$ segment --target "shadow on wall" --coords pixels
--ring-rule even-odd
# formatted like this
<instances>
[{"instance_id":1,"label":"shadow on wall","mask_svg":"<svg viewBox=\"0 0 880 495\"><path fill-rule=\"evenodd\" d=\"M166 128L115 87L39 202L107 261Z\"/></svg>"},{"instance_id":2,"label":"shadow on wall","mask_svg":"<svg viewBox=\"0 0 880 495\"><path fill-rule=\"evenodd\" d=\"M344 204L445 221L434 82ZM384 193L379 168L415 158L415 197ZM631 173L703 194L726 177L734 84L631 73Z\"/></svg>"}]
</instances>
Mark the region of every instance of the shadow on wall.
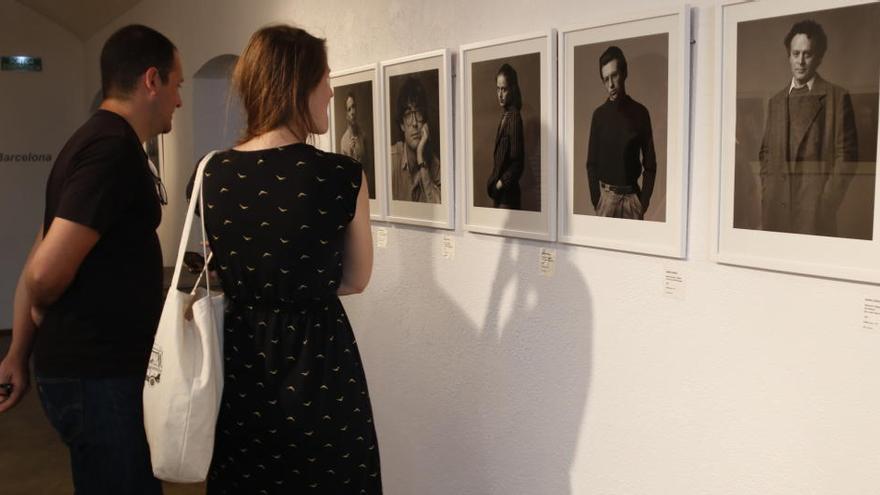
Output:
<instances>
[{"instance_id":1,"label":"shadow on wall","mask_svg":"<svg viewBox=\"0 0 880 495\"><path fill-rule=\"evenodd\" d=\"M389 493L501 495L521 494L566 495L571 493L570 472L574 462L591 379L592 355L592 304L588 288L578 269L569 262L563 247L553 277L542 276L538 269L539 251L547 243L497 238L482 238L503 244L497 261L489 261L480 271L488 274L495 267L492 282L475 277L472 271L432 266L456 262L432 254L431 244L438 240L431 230L399 226L401 237L411 231L423 231L425 241L390 243L387 253L392 268L382 275L388 290L371 302L366 315L388 315L388 324L374 326L386 334L376 355L386 356L380 370L368 366L368 377L377 372L374 383L382 383L382 389L373 394L383 457L385 486ZM479 325L468 315L483 314ZM443 286L435 278L434 273L442 273ZM454 298L445 287L455 288ZM463 301L468 293L478 296Z\"/></svg>"},{"instance_id":2,"label":"shadow on wall","mask_svg":"<svg viewBox=\"0 0 880 495\"><path fill-rule=\"evenodd\" d=\"M233 146L241 135L246 119L238 97L231 90L231 73L238 59L236 55L227 54L214 57L201 66L194 74L193 93L193 137L194 163L211 150L228 148Z\"/></svg>"},{"instance_id":3,"label":"shadow on wall","mask_svg":"<svg viewBox=\"0 0 880 495\"><path fill-rule=\"evenodd\" d=\"M238 59L236 55L227 54L217 56L209 60L196 71L193 78L193 126L192 130L193 150L192 164L183 165L192 168L192 174L196 171L200 159L210 151L230 148L236 144L245 126L246 116L236 94L232 91L231 80L232 71ZM198 229L192 229L187 245L190 251L201 252L201 234Z\"/></svg>"}]
</instances>

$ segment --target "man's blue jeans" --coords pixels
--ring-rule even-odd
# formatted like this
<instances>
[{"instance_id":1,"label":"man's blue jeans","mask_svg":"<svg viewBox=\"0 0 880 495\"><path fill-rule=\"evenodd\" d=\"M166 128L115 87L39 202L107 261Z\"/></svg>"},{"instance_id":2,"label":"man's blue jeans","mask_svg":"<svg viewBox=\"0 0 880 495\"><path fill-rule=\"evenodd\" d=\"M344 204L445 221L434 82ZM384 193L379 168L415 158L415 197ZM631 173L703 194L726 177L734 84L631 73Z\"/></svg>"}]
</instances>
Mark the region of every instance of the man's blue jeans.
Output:
<instances>
[{"instance_id":1,"label":"man's blue jeans","mask_svg":"<svg viewBox=\"0 0 880 495\"><path fill-rule=\"evenodd\" d=\"M88 379L70 378L36 378L37 389L44 409L51 423L69 449L75 491L76 495L162 495L161 483L153 477L148 446L144 429L142 399L143 377L129 377Z\"/></svg>"}]
</instances>

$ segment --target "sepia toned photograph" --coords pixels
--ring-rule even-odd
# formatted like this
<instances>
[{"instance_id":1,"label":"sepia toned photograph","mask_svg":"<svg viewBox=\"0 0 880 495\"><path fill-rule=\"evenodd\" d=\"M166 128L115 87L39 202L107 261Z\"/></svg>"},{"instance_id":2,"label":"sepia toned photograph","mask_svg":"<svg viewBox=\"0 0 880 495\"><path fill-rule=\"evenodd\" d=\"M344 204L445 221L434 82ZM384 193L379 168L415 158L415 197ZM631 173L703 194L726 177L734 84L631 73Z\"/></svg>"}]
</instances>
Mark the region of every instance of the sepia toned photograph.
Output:
<instances>
[{"instance_id":1,"label":"sepia toned photograph","mask_svg":"<svg viewBox=\"0 0 880 495\"><path fill-rule=\"evenodd\" d=\"M376 165L382 163L384 135L380 123L381 115L379 99L378 63L330 73L330 82L334 92L330 106L330 150L348 156L360 162L367 177L371 220L385 220L385 205L386 189L384 168Z\"/></svg>"},{"instance_id":2,"label":"sepia toned photograph","mask_svg":"<svg viewBox=\"0 0 880 495\"><path fill-rule=\"evenodd\" d=\"M861 0L811 0L805 3L767 2L742 2L723 5L718 13L721 29L717 57L721 77L717 175L717 201L712 201L718 221L714 258L721 263L848 280L880 283L877 193L878 109L880 105L880 61L875 52L880 43L880 2Z\"/></svg>"},{"instance_id":3,"label":"sepia toned photograph","mask_svg":"<svg viewBox=\"0 0 880 495\"><path fill-rule=\"evenodd\" d=\"M440 204L442 183L441 168L441 151L438 145L439 117L439 70L434 69L395 76L389 78L389 113L391 117L388 128L391 147L390 169L392 188L391 196L393 200Z\"/></svg>"},{"instance_id":4,"label":"sepia toned photograph","mask_svg":"<svg viewBox=\"0 0 880 495\"><path fill-rule=\"evenodd\" d=\"M464 150L465 228L474 232L532 239L551 240L556 239L556 78L555 62L557 46L555 29L547 32L530 34L469 44L461 46L460 71L460 113L462 117Z\"/></svg>"},{"instance_id":5,"label":"sepia toned photograph","mask_svg":"<svg viewBox=\"0 0 880 495\"><path fill-rule=\"evenodd\" d=\"M473 197L475 206L540 212L541 200L541 148L540 53L532 53L523 55L474 63L471 67L471 111L473 116L472 159L474 164Z\"/></svg>"},{"instance_id":6,"label":"sepia toned photograph","mask_svg":"<svg viewBox=\"0 0 880 495\"><path fill-rule=\"evenodd\" d=\"M333 110L334 135L335 139L334 148L336 152L348 156L361 163L368 179L370 199L376 200L376 179L374 153L374 136L373 81L364 81L356 83L338 86L334 87Z\"/></svg>"},{"instance_id":7,"label":"sepia toned photograph","mask_svg":"<svg viewBox=\"0 0 880 495\"><path fill-rule=\"evenodd\" d=\"M442 49L381 62L380 67L382 117L385 135L382 139L383 170L387 192L385 203L388 221L446 229L454 228L454 204L452 132L451 56L448 50Z\"/></svg>"},{"instance_id":8,"label":"sepia toned photograph","mask_svg":"<svg viewBox=\"0 0 880 495\"><path fill-rule=\"evenodd\" d=\"M873 238L878 122L878 82L880 78L880 60L875 53L880 41L880 4L871 3L741 22L737 26L735 164L733 226L737 228L806 235L869 240Z\"/></svg>"},{"instance_id":9,"label":"sepia toned photograph","mask_svg":"<svg viewBox=\"0 0 880 495\"><path fill-rule=\"evenodd\" d=\"M690 120L691 46L691 9L684 7L644 13L644 17L613 17L597 20L596 24L563 32L560 44L560 91L561 123L559 200L561 241L574 244L680 258L686 255Z\"/></svg>"},{"instance_id":10,"label":"sepia toned photograph","mask_svg":"<svg viewBox=\"0 0 880 495\"><path fill-rule=\"evenodd\" d=\"M668 33L613 40L574 47L574 60L574 213L624 219L664 222L666 218L666 176L668 65Z\"/></svg>"}]
</instances>

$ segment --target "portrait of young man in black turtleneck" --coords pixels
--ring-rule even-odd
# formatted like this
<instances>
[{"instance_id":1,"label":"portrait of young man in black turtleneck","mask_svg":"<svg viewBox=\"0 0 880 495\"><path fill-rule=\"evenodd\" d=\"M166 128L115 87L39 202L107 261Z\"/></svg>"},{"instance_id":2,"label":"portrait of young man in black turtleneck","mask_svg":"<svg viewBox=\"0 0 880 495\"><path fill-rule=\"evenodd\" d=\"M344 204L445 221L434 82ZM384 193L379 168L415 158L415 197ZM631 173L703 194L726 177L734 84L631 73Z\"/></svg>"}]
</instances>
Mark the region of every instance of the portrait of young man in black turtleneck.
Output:
<instances>
[{"instance_id":1,"label":"portrait of young man in black turtleneck","mask_svg":"<svg viewBox=\"0 0 880 495\"><path fill-rule=\"evenodd\" d=\"M657 172L657 166L650 115L646 107L633 99L626 92L626 82L628 71L627 62L623 52L618 46L609 46L599 58L599 75L607 93L607 99L593 111L589 137L586 165L591 202L598 216L643 220L651 199Z\"/></svg>"}]
</instances>

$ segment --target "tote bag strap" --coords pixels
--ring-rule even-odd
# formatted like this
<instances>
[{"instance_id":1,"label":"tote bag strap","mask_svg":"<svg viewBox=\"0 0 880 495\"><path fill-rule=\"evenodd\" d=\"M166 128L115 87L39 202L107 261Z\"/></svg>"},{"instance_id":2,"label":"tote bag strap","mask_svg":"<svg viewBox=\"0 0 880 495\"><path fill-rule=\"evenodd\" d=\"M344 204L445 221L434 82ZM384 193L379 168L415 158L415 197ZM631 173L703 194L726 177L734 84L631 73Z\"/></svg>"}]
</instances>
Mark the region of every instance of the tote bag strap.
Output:
<instances>
[{"instance_id":1,"label":"tote bag strap","mask_svg":"<svg viewBox=\"0 0 880 495\"><path fill-rule=\"evenodd\" d=\"M194 294L201 281L203 275L207 275L205 278L207 294L211 294L209 267L213 252L208 252L208 237L206 231L205 223L206 211L204 207L204 187L199 187L199 200L200 222L204 264L201 272L193 287L191 294ZM204 172L200 175L204 176ZM215 151L210 154L213 155Z\"/></svg>"},{"instance_id":2,"label":"tote bag strap","mask_svg":"<svg viewBox=\"0 0 880 495\"><path fill-rule=\"evenodd\" d=\"M204 276L209 270L209 266L212 258L213 253L212 251L207 253L204 263L203 268L199 274L190 292L190 296L195 295L199 285L201 281ZM208 293L210 293L210 280L207 280L206 283Z\"/></svg>"},{"instance_id":3,"label":"tote bag strap","mask_svg":"<svg viewBox=\"0 0 880 495\"><path fill-rule=\"evenodd\" d=\"M190 236L195 210L196 201L201 202L202 194L202 183L204 171L207 164L217 151L215 150L207 154L200 162L195 175L193 188L182 232L178 250L178 254L171 283L170 290L178 290L179 280L184 258L187 242ZM207 253L207 248L205 244L207 238L204 223L204 208L201 211L201 223L203 239L203 252ZM207 254L205 258L207 261Z\"/></svg>"}]
</instances>

